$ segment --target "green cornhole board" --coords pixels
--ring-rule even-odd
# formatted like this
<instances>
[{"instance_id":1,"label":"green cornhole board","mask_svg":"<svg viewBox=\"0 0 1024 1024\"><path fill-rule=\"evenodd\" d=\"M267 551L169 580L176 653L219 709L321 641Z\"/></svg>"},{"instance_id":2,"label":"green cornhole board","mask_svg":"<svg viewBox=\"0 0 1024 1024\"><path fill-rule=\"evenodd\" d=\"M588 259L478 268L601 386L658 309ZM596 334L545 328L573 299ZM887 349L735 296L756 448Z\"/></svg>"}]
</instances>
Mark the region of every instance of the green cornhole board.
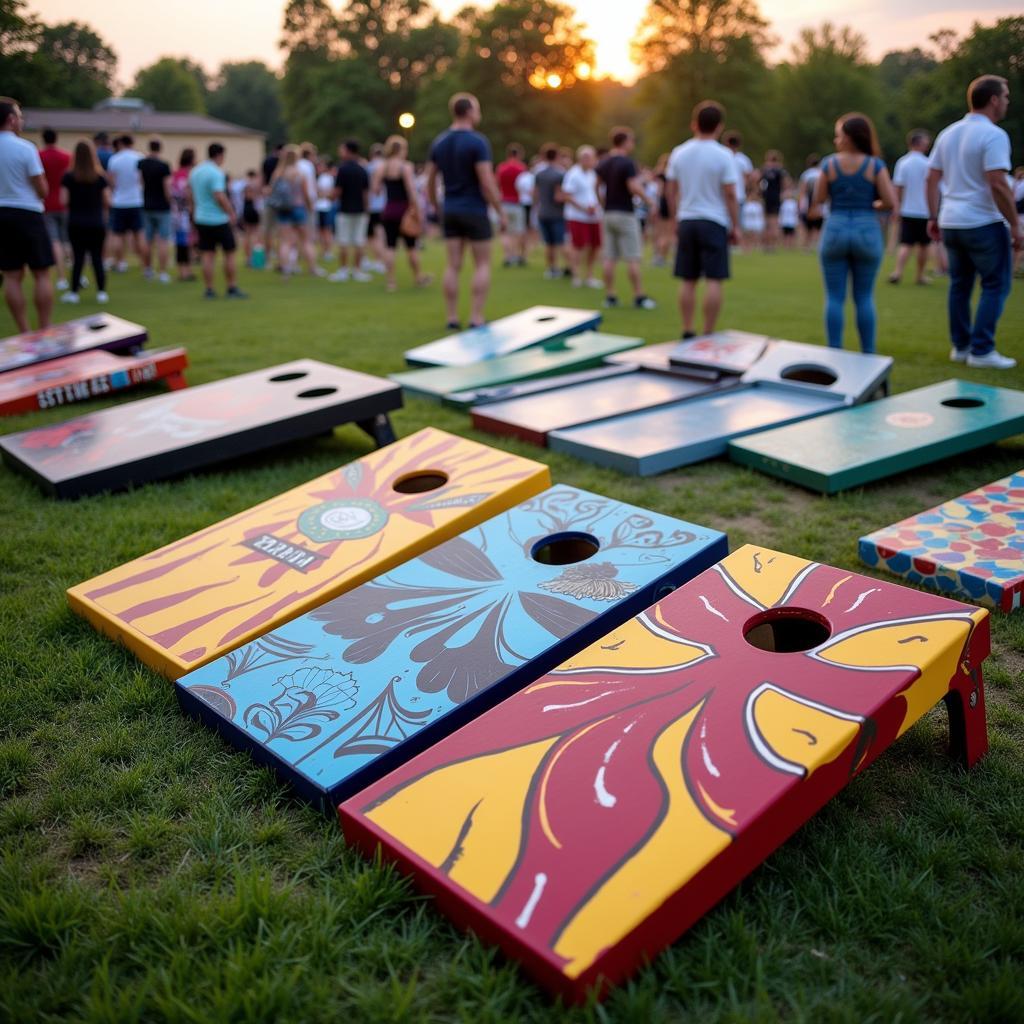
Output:
<instances>
[{"instance_id":1,"label":"green cornhole board","mask_svg":"<svg viewBox=\"0 0 1024 1024\"><path fill-rule=\"evenodd\" d=\"M1024 431L1024 392L957 380L949 380L870 403L838 411L831 415L753 434L730 443L729 454L734 461L823 493L835 493L972 450Z\"/></svg>"},{"instance_id":2,"label":"green cornhole board","mask_svg":"<svg viewBox=\"0 0 1024 1024\"><path fill-rule=\"evenodd\" d=\"M467 407L474 402L474 389L525 380L530 380L600 365L607 356L637 348L643 344L642 339L588 331L544 343L519 352L462 366L440 366L394 373L389 376L409 395L442 401L457 407Z\"/></svg>"}]
</instances>

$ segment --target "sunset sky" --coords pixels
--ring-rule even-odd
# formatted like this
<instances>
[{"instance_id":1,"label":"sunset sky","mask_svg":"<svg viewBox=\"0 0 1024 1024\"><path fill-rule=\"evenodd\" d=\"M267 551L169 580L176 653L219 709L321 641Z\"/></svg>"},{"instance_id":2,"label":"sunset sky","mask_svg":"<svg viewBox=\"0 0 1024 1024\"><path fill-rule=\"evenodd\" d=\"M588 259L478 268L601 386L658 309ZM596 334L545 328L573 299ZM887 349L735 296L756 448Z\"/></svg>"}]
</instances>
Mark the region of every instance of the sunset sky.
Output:
<instances>
[{"instance_id":1,"label":"sunset sky","mask_svg":"<svg viewBox=\"0 0 1024 1024\"><path fill-rule=\"evenodd\" d=\"M164 55L188 56L213 70L224 60L260 59L275 67L280 66L280 52L277 48L284 0L174 0L173 4L152 6L137 0L30 0L30 8L47 22L82 20L92 25L114 48L119 58L119 78L129 83L137 69ZM979 0L977 7L960 0L903 0L898 6L884 0L762 0L760 8L782 41L781 56L801 28L829 19L850 25L868 38L872 57L890 50L926 44L928 35L943 26L965 31L975 19L989 24L999 17L1019 13L1021 0ZM643 1L617 2L610 0L578 0L575 6L597 44L597 72L631 81L637 73L629 58L629 44L643 10ZM464 6L465 0L434 0L434 5L447 15Z\"/></svg>"}]
</instances>

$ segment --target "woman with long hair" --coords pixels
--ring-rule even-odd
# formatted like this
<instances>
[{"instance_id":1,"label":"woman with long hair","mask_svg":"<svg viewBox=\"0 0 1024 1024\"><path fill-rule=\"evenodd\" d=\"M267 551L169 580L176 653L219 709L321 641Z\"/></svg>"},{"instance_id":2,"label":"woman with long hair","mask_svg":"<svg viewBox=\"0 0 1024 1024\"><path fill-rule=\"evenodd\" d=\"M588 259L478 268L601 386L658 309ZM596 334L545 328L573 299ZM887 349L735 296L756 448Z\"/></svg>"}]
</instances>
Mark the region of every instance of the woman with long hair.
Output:
<instances>
[{"instance_id":1,"label":"woman with long hair","mask_svg":"<svg viewBox=\"0 0 1024 1024\"><path fill-rule=\"evenodd\" d=\"M876 320L874 288L884 249L884 240L878 212L894 208L895 195L889 174L882 159L874 125L866 115L853 112L840 117L835 126L835 153L822 162L822 172L815 183L809 219L817 218L826 199L830 202L830 212L822 235L819 253L826 293L825 321L829 347L842 348L847 282L851 280L857 325L862 352L875 352Z\"/></svg>"},{"instance_id":2,"label":"woman with long hair","mask_svg":"<svg viewBox=\"0 0 1024 1024\"><path fill-rule=\"evenodd\" d=\"M404 242L410 266L418 286L428 285L432 278L422 272L417 246L419 236L423 233L425 221L424 214L415 185L413 164L407 159L408 144L403 136L393 135L386 140L383 157L373 174L370 187L371 194L385 193L385 204L381 214L381 223L385 233L386 245L384 256L388 292L394 292L397 286L395 273L396 251L400 240Z\"/></svg>"},{"instance_id":3,"label":"woman with long hair","mask_svg":"<svg viewBox=\"0 0 1024 1024\"><path fill-rule=\"evenodd\" d=\"M73 255L72 273L70 290L61 297L63 302L78 303L84 265L87 257L91 259L97 287L97 302L107 303L106 273L103 263L103 250L106 237L105 220L109 199L108 182L102 171L92 141L81 140L76 145L71 168L64 174L61 184L61 200L68 210L68 233Z\"/></svg>"},{"instance_id":4,"label":"woman with long hair","mask_svg":"<svg viewBox=\"0 0 1024 1024\"><path fill-rule=\"evenodd\" d=\"M280 228L278 262L285 275L294 273L300 254L304 257L309 273L322 277L322 269L318 267L312 241L305 227L308 220L312 200L308 193L307 178L299 164L302 152L298 146L289 143L284 149L271 178L266 202L273 209L277 223Z\"/></svg>"}]
</instances>

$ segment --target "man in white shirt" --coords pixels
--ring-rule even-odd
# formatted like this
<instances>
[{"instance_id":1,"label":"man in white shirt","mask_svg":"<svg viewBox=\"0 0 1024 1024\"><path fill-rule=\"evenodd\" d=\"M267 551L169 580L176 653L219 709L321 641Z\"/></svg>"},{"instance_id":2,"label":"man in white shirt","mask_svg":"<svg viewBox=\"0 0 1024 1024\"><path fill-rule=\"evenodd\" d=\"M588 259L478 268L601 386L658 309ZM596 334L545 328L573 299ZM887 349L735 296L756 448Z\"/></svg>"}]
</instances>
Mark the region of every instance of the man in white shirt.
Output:
<instances>
[{"instance_id":1,"label":"man in white shirt","mask_svg":"<svg viewBox=\"0 0 1024 1024\"><path fill-rule=\"evenodd\" d=\"M119 272L127 271L126 255L129 242L133 245L142 262L146 263L143 230L143 185L138 163L145 158L142 153L134 150L132 137L126 134L121 137L121 148L111 156L105 173L111 185L110 218L110 230L112 235L111 255Z\"/></svg>"},{"instance_id":2,"label":"man in white shirt","mask_svg":"<svg viewBox=\"0 0 1024 1024\"><path fill-rule=\"evenodd\" d=\"M682 338L695 337L696 285L701 276L705 278L703 312L705 334L714 332L722 301L722 282L729 278L729 246L739 244L740 232L737 192L740 185L738 168L732 151L718 142L724 122L725 109L715 101L704 101L694 108L691 124L694 137L672 150L666 169L666 197L670 207L676 205L677 232L678 238L674 275L681 279L679 302L682 321Z\"/></svg>"},{"instance_id":3,"label":"man in white shirt","mask_svg":"<svg viewBox=\"0 0 1024 1024\"><path fill-rule=\"evenodd\" d=\"M1012 249L1021 247L1022 239L1008 177L1011 165L1009 135L996 125L1006 117L1010 97L1006 79L989 75L975 79L967 89L969 114L940 132L931 155L927 186L930 237L945 244L950 264L949 321L952 344L950 359L974 367L1011 369L1017 361L995 351L995 330L1011 286ZM971 299L976 275L981 281L981 295L972 325ZM940 205L940 183L947 188Z\"/></svg>"},{"instance_id":4,"label":"man in white shirt","mask_svg":"<svg viewBox=\"0 0 1024 1024\"><path fill-rule=\"evenodd\" d=\"M926 186L929 166L927 154L931 141L930 133L921 129L914 129L907 137L908 152L896 162L892 179L899 200L900 236L895 267L888 280L892 284L899 284L906 264L912 250L917 247L917 264L916 285L926 285L925 271L931 240L927 231L928 209Z\"/></svg>"},{"instance_id":5,"label":"man in white shirt","mask_svg":"<svg viewBox=\"0 0 1024 1024\"><path fill-rule=\"evenodd\" d=\"M49 269L54 263L54 256L43 213L48 187L41 159L35 146L18 136L24 124L20 105L9 97L0 97L0 271L3 275L5 300L19 331L29 330L23 286L24 269L27 264L34 277L34 300L40 329L49 326L53 302L53 289Z\"/></svg>"},{"instance_id":6,"label":"man in white shirt","mask_svg":"<svg viewBox=\"0 0 1024 1024\"><path fill-rule=\"evenodd\" d=\"M574 287L581 287L584 283L589 288L602 289L603 282L594 276L594 264L602 242L601 228L602 212L597 191L596 152L593 146L583 145L576 152L576 162L566 173L557 194L560 201L564 202L564 216L570 236L570 258L572 265Z\"/></svg>"}]
</instances>

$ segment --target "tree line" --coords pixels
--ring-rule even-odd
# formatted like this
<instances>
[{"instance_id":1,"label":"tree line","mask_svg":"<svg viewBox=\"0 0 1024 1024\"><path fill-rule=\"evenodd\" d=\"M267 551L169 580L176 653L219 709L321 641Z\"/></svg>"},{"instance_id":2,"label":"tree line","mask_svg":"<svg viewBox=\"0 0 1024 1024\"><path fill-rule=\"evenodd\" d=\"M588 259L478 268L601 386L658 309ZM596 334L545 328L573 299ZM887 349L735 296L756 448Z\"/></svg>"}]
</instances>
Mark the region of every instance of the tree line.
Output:
<instances>
[{"instance_id":1,"label":"tree line","mask_svg":"<svg viewBox=\"0 0 1024 1024\"><path fill-rule=\"evenodd\" d=\"M271 139L308 139L331 153L342 135L369 142L396 132L400 114L412 113L411 156L422 160L431 139L447 122L446 98L458 89L475 93L483 103L486 130L499 149L514 140L533 150L549 138L566 145L603 139L612 124L629 124L637 133L641 156L652 162L687 135L690 109L709 96L726 104L728 126L741 130L754 158L768 148L782 149L791 170L797 170L807 153L830 151L835 117L852 109L872 115L889 162L902 152L904 135L917 126L937 130L964 113L966 83L983 72L1006 76L1013 99L1006 126L1016 154L1024 160L1024 17L1005 17L988 26L976 23L965 36L941 29L916 48L887 52L878 62L869 59L867 39L850 28L827 23L803 31L781 60L771 61L777 40L754 0L650 0L631 47L639 78L629 86L594 75L595 48L572 6L550 0L501 0L489 9L467 6L446 21L427 0L344 0L338 8L322 0L288 0L280 42L284 60L280 73L257 61L224 64L212 74L188 58L164 57L140 71L123 93L145 99L159 109L203 112L266 132ZM116 89L116 54L92 28L76 21L49 26L25 13L23 0L0 0L0 79L8 92L32 106L90 106Z\"/></svg>"}]
</instances>

